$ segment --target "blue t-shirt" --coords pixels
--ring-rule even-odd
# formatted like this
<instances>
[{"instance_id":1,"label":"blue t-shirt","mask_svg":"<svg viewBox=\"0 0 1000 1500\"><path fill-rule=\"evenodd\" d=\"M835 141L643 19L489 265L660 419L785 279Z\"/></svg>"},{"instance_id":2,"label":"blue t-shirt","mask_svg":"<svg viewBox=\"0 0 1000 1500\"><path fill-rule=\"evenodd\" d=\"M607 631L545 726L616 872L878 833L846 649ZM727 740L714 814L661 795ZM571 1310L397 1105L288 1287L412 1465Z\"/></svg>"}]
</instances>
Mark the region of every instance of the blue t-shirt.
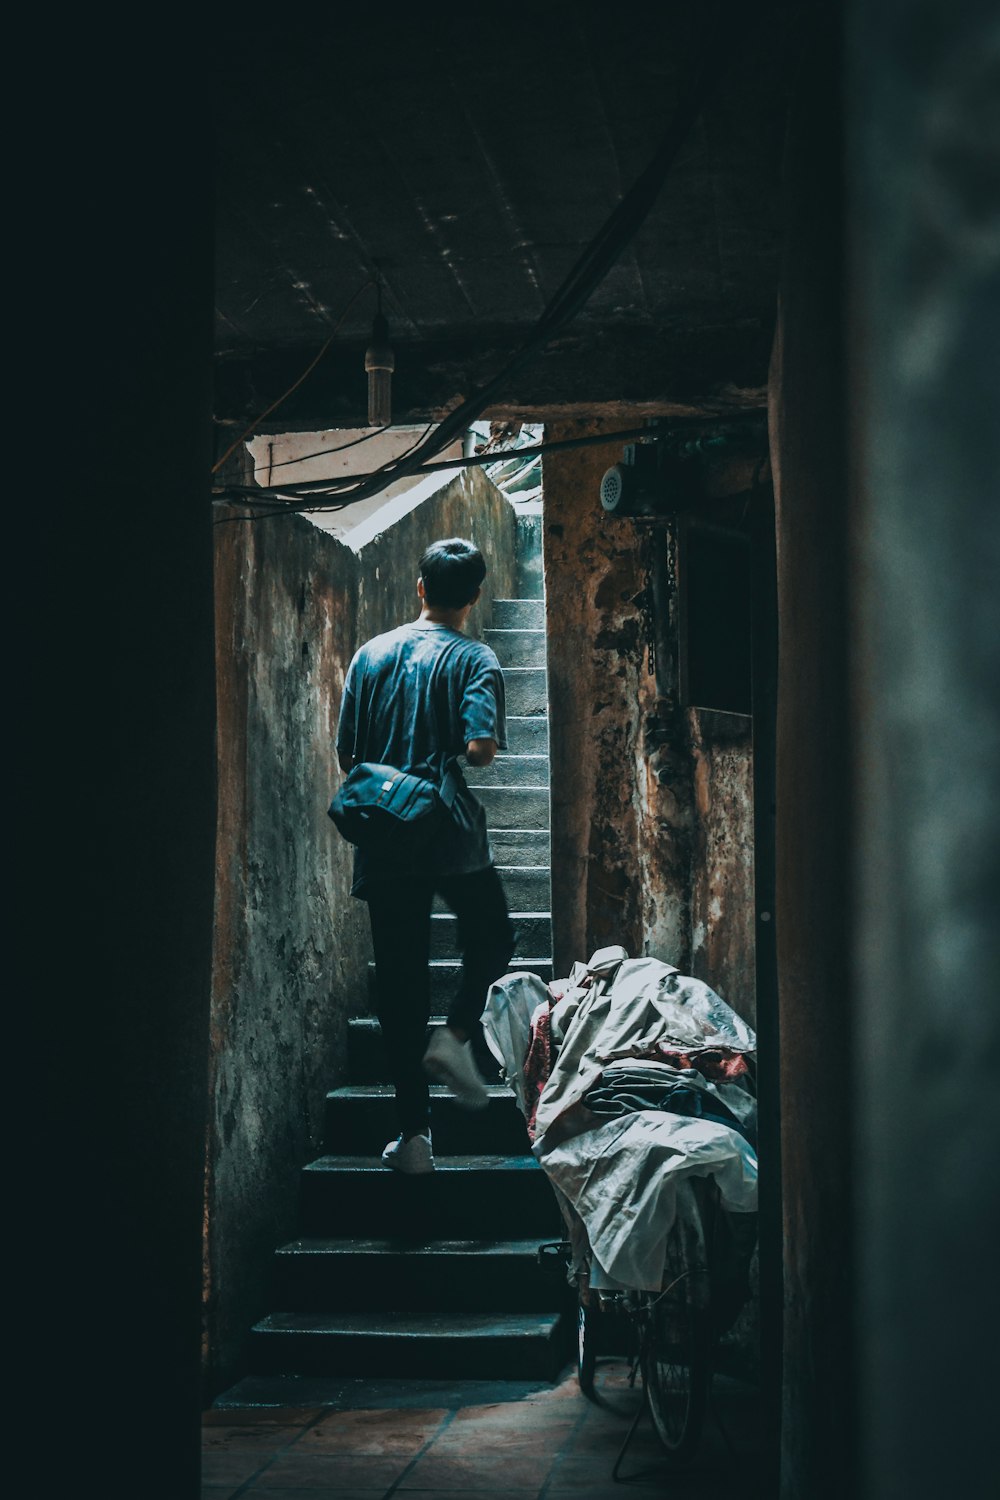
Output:
<instances>
[{"instance_id":1,"label":"blue t-shirt","mask_svg":"<svg viewBox=\"0 0 1000 1500\"><path fill-rule=\"evenodd\" d=\"M372 639L359 649L348 669L336 740L339 755L409 770L422 766L433 753L463 754L469 740L491 739L506 749L506 731L503 676L495 654L487 645L441 624L415 621ZM432 875L468 874L491 864L484 809L459 773L460 786L447 830L420 863L420 871ZM363 897L368 880L412 875L396 862L382 870L370 855L356 848L353 893Z\"/></svg>"}]
</instances>

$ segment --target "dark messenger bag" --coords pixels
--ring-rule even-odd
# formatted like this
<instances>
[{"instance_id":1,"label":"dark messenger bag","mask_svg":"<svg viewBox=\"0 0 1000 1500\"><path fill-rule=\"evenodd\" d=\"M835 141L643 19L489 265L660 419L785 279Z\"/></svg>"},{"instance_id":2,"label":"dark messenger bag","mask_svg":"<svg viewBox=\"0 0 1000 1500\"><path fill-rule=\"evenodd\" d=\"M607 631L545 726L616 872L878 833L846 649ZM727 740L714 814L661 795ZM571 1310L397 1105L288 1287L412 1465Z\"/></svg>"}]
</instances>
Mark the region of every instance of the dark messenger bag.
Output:
<instances>
[{"instance_id":1,"label":"dark messenger bag","mask_svg":"<svg viewBox=\"0 0 1000 1500\"><path fill-rule=\"evenodd\" d=\"M389 765L362 762L352 769L331 802L328 814L346 840L367 851L382 854L414 855L420 853L452 818L452 809L460 784L454 757L434 758L427 764L407 773Z\"/></svg>"}]
</instances>

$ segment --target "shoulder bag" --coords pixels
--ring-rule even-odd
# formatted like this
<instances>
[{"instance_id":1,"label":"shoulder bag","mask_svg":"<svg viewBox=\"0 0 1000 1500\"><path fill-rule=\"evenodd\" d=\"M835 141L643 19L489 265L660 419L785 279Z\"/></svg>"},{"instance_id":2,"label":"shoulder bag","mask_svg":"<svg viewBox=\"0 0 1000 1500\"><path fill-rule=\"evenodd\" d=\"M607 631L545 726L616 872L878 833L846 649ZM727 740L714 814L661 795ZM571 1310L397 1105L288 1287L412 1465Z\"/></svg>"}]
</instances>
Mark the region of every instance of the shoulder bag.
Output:
<instances>
[{"instance_id":1,"label":"shoulder bag","mask_svg":"<svg viewBox=\"0 0 1000 1500\"><path fill-rule=\"evenodd\" d=\"M454 801L459 789L459 775L454 757L435 757L426 765L409 772L387 765L363 762L352 769L331 802L328 814L346 840L367 851L382 854L415 855L427 848L451 818Z\"/></svg>"}]
</instances>

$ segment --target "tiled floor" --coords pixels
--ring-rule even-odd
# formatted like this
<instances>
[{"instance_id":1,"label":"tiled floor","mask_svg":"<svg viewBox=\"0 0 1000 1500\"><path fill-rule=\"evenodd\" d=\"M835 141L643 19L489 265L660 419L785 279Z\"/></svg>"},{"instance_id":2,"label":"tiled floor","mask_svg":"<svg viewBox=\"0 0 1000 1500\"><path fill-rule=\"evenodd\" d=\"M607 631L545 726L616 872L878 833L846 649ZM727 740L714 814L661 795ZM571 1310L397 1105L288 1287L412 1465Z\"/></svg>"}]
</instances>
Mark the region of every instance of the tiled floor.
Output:
<instances>
[{"instance_id":1,"label":"tiled floor","mask_svg":"<svg viewBox=\"0 0 1000 1500\"><path fill-rule=\"evenodd\" d=\"M612 1470L641 1396L628 1386L626 1363L608 1359L599 1364L594 1400L583 1399L572 1370L553 1386L533 1389L513 1400L491 1399L489 1404L467 1404L460 1389L452 1392L448 1404L413 1406L411 1396L388 1406L372 1395L367 1406L260 1407L213 1410L204 1415L203 1500L231 1500L248 1495L258 1500L420 1500L468 1500L475 1496L501 1500L609 1500L618 1495L642 1500L721 1500L738 1490L742 1500L772 1500L751 1479L759 1456L753 1393L748 1388L718 1379L701 1449L695 1464L683 1474L670 1473L644 1416L623 1464L623 1483L612 1481Z\"/></svg>"}]
</instances>

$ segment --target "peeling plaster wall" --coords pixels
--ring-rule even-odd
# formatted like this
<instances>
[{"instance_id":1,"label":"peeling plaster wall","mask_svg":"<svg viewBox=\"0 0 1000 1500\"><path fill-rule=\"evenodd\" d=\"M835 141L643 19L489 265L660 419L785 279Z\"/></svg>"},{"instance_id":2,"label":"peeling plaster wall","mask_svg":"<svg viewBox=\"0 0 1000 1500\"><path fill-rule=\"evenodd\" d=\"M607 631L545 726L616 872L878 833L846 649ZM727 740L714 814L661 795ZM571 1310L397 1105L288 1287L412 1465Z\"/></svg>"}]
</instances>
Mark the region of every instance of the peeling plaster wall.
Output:
<instances>
[{"instance_id":1,"label":"peeling plaster wall","mask_svg":"<svg viewBox=\"0 0 1000 1500\"><path fill-rule=\"evenodd\" d=\"M621 943L633 954L649 953L707 980L751 1023L754 1015L752 770L749 720L696 709L670 714L667 742L650 749L645 730L659 708L637 596L646 585L654 538L632 522L607 516L600 507L599 486L604 470L621 459L621 444L551 453L545 460L543 528L549 670L554 943L557 974L604 944ZM548 426L549 439L601 433L600 423L581 421Z\"/></svg>"},{"instance_id":2,"label":"peeling plaster wall","mask_svg":"<svg viewBox=\"0 0 1000 1500\"><path fill-rule=\"evenodd\" d=\"M693 799L692 765L684 718L671 714L669 739L652 747L641 733L636 735L634 768L637 803L637 846L633 857L642 908L643 951L673 964L685 972L691 971L692 901L696 872L692 862L695 811ZM654 680L648 670L648 655L645 666L640 665L636 703L641 723L668 721L660 718ZM649 561L652 538L645 538L644 564Z\"/></svg>"},{"instance_id":3,"label":"peeling plaster wall","mask_svg":"<svg viewBox=\"0 0 1000 1500\"><path fill-rule=\"evenodd\" d=\"M510 505L478 470L465 471L358 553L299 516L216 527L216 598L219 806L211 1055L212 1099L207 1153L206 1376L209 1396L236 1377L248 1328L265 1310L270 1253L295 1232L297 1168L321 1147L325 1093L343 1079L348 1015L366 1010L370 943L365 906L350 897L351 850L337 835L325 812L338 779L332 747L346 669L356 647L367 638L417 616L417 560L429 541L456 534L470 536L484 553L490 572L469 626L475 633L487 622L493 596L510 596L514 580L515 516Z\"/></svg>"},{"instance_id":4,"label":"peeling plaster wall","mask_svg":"<svg viewBox=\"0 0 1000 1500\"><path fill-rule=\"evenodd\" d=\"M755 1020L752 722L744 716L698 708L679 709L657 698L656 677L650 672L645 620L636 599L647 583L656 537L634 523L605 515L598 491L604 470L621 459L621 444L551 453L544 461L543 531L549 689L552 841L552 906L555 973L566 974L572 962L607 944L620 943L633 955L648 953L706 981L752 1025ZM754 1380L759 1368L759 1307L755 1291L720 1353L727 1370ZM548 440L601 432L596 421L546 426ZM646 736L652 720L665 736L659 744Z\"/></svg>"},{"instance_id":5,"label":"peeling plaster wall","mask_svg":"<svg viewBox=\"0 0 1000 1500\"><path fill-rule=\"evenodd\" d=\"M598 498L601 475L621 455L620 444L565 451L545 457L543 535L548 640L553 894L553 935L556 973L567 973L572 962L607 944L622 943L632 954L643 951L644 915L638 864L637 748L639 732L640 616L632 600L641 586L641 558L635 528L605 520ZM600 424L579 421L549 426L546 437L553 440L601 432Z\"/></svg>"},{"instance_id":6,"label":"peeling plaster wall","mask_svg":"<svg viewBox=\"0 0 1000 1500\"><path fill-rule=\"evenodd\" d=\"M691 899L691 973L711 984L751 1025L755 1024L753 797L752 720L745 716L690 708L687 715L691 749L694 797Z\"/></svg>"},{"instance_id":7,"label":"peeling plaster wall","mask_svg":"<svg viewBox=\"0 0 1000 1500\"><path fill-rule=\"evenodd\" d=\"M350 861L325 815L332 782L330 747L347 664L354 649L359 562L350 551L299 517L217 527L216 568L218 693L219 819L211 1052L211 1108L208 1150L208 1394L227 1382L260 1301L268 1258L293 1215L297 1188L295 1170L320 1140L324 1092L343 1069L343 1018L365 985L364 912L349 899Z\"/></svg>"}]
</instances>

